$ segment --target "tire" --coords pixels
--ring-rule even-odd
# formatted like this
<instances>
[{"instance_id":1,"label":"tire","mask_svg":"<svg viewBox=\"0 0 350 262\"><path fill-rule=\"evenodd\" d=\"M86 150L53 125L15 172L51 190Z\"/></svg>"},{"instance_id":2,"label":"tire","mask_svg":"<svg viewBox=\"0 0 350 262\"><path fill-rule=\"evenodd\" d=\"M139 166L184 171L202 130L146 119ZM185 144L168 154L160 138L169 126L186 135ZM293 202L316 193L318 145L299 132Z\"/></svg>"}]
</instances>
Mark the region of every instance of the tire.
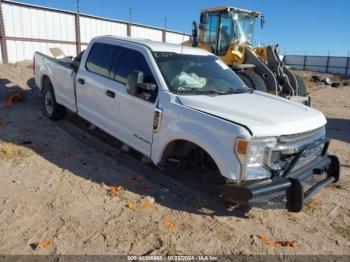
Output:
<instances>
[{"instance_id":1,"label":"tire","mask_svg":"<svg viewBox=\"0 0 350 262\"><path fill-rule=\"evenodd\" d=\"M240 72L235 72L248 87L258 91L267 92L267 87L265 82L263 78L254 72L250 71L238 71Z\"/></svg>"},{"instance_id":2,"label":"tire","mask_svg":"<svg viewBox=\"0 0 350 262\"><path fill-rule=\"evenodd\" d=\"M64 116L65 110L65 108L61 105L57 104L55 97L54 91L51 83L49 79L45 79L44 81L43 98L43 109L44 113L48 118L52 120L56 120L60 119Z\"/></svg>"},{"instance_id":3,"label":"tire","mask_svg":"<svg viewBox=\"0 0 350 262\"><path fill-rule=\"evenodd\" d=\"M298 88L298 92L299 94L297 95L302 96L307 96L308 94L308 92L307 92L304 80L299 76L297 75L295 75L297 80Z\"/></svg>"}]
</instances>

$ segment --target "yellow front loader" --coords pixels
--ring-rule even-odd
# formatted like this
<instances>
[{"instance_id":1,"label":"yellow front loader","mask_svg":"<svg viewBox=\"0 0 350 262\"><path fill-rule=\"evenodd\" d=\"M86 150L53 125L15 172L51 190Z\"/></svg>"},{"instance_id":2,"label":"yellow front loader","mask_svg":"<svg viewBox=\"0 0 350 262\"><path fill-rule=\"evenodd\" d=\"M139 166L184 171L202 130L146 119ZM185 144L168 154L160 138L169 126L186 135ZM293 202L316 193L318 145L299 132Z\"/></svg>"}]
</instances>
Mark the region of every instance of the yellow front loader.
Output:
<instances>
[{"instance_id":1,"label":"yellow front loader","mask_svg":"<svg viewBox=\"0 0 350 262\"><path fill-rule=\"evenodd\" d=\"M213 53L221 58L226 64L232 68L248 87L261 91L266 92L288 98L305 104L310 106L310 101L303 80L298 76L294 75L292 71L281 60L277 50L277 46L253 47L253 39L256 19L260 17L262 29L265 22L264 17L261 13L232 7L220 7L201 10L199 29L199 35L198 32L197 23L193 21L192 35L192 39L182 44L186 45L201 48Z\"/></svg>"}]
</instances>

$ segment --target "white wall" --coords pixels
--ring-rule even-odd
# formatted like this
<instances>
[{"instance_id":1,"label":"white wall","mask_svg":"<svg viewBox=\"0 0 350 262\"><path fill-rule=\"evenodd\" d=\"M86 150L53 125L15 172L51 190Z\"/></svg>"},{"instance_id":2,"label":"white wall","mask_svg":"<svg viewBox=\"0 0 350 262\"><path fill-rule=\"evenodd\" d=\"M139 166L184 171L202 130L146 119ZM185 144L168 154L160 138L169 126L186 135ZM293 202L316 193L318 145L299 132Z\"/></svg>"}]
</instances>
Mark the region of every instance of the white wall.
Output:
<instances>
[{"instance_id":1,"label":"white wall","mask_svg":"<svg viewBox=\"0 0 350 262\"><path fill-rule=\"evenodd\" d=\"M187 35L182 34L178 33L170 32L166 32L166 42L177 44L179 44L186 41L190 39L191 38Z\"/></svg>"},{"instance_id":2,"label":"white wall","mask_svg":"<svg viewBox=\"0 0 350 262\"><path fill-rule=\"evenodd\" d=\"M137 38L148 39L161 42L162 40L162 30L147 28L140 26L132 25L131 28L131 37Z\"/></svg>"},{"instance_id":3,"label":"white wall","mask_svg":"<svg viewBox=\"0 0 350 262\"><path fill-rule=\"evenodd\" d=\"M52 56L48 48L57 47L61 48L64 53L68 56L70 55L75 56L76 54L76 46L67 44L50 43L36 42L25 41L21 41L7 40L8 57L9 63L14 63L18 61L27 60L31 60L35 51L39 51L47 55Z\"/></svg>"},{"instance_id":4,"label":"white wall","mask_svg":"<svg viewBox=\"0 0 350 262\"><path fill-rule=\"evenodd\" d=\"M94 18L84 17L80 17L80 28L81 42L86 43L88 43L93 37L97 36L106 35L127 36L127 25L122 23L115 22L96 19Z\"/></svg>"},{"instance_id":5,"label":"white wall","mask_svg":"<svg viewBox=\"0 0 350 262\"><path fill-rule=\"evenodd\" d=\"M8 39L6 40L7 44L9 63L13 63L21 60L32 59L34 51L38 51L50 55L49 48L54 47L60 47L66 55L76 55L75 13L59 10L42 8L42 7L25 4L5 3L1 2L4 21L5 34ZM85 15L80 15L80 36L82 44L80 49L84 50L87 44L93 37L101 35L106 35L127 36L127 24L119 21L115 21L96 17L92 17ZM150 39L156 41L163 41L163 30L139 25L131 24L131 37ZM188 35L183 36L181 33L171 32L167 32L166 35L167 42L178 44L189 39ZM2 62L0 52L0 64ZM62 41L56 43L51 41Z\"/></svg>"},{"instance_id":6,"label":"white wall","mask_svg":"<svg viewBox=\"0 0 350 262\"><path fill-rule=\"evenodd\" d=\"M73 15L42 10L8 4L4 3L2 6L6 37L19 37L32 38L56 40L69 41L75 41L75 31L74 27L75 21Z\"/></svg>"}]
</instances>

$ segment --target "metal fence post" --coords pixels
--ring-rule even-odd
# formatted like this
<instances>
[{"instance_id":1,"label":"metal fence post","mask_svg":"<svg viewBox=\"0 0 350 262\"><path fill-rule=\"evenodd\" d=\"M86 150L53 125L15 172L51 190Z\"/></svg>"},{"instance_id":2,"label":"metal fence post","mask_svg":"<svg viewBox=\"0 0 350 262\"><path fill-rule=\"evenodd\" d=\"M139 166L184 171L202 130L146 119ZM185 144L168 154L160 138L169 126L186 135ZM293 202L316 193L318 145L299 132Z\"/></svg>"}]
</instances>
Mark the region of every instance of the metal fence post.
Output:
<instances>
[{"instance_id":1,"label":"metal fence post","mask_svg":"<svg viewBox=\"0 0 350 262\"><path fill-rule=\"evenodd\" d=\"M131 24L132 14L132 10L133 9L129 8L129 21L127 25L127 36L130 37L131 37Z\"/></svg>"},{"instance_id":2,"label":"metal fence post","mask_svg":"<svg viewBox=\"0 0 350 262\"><path fill-rule=\"evenodd\" d=\"M167 18L165 15L164 22L164 29L162 31L162 42L166 42L166 38L167 26Z\"/></svg>"},{"instance_id":3,"label":"metal fence post","mask_svg":"<svg viewBox=\"0 0 350 262\"><path fill-rule=\"evenodd\" d=\"M127 36L130 37L131 37L131 25L129 22L127 25Z\"/></svg>"},{"instance_id":4,"label":"metal fence post","mask_svg":"<svg viewBox=\"0 0 350 262\"><path fill-rule=\"evenodd\" d=\"M80 18L79 13L76 13L75 18L75 27L76 43L76 51L77 55L79 55L81 51L81 44L80 27Z\"/></svg>"},{"instance_id":5,"label":"metal fence post","mask_svg":"<svg viewBox=\"0 0 350 262\"><path fill-rule=\"evenodd\" d=\"M306 65L307 55L304 56L303 66L303 70L305 70Z\"/></svg>"},{"instance_id":6,"label":"metal fence post","mask_svg":"<svg viewBox=\"0 0 350 262\"><path fill-rule=\"evenodd\" d=\"M349 72L350 62L350 57L348 54L347 60L347 64L345 70L345 75L347 76Z\"/></svg>"},{"instance_id":7,"label":"metal fence post","mask_svg":"<svg viewBox=\"0 0 350 262\"><path fill-rule=\"evenodd\" d=\"M327 57L326 67L326 71L324 72L328 73L329 64L330 58L329 54Z\"/></svg>"},{"instance_id":8,"label":"metal fence post","mask_svg":"<svg viewBox=\"0 0 350 262\"><path fill-rule=\"evenodd\" d=\"M76 44L76 51L77 55L79 55L81 51L81 43L80 26L80 17L79 0L77 0L76 5L77 10L75 16L75 26Z\"/></svg>"},{"instance_id":9,"label":"metal fence post","mask_svg":"<svg viewBox=\"0 0 350 262\"><path fill-rule=\"evenodd\" d=\"M3 64L8 64L8 58L7 45L6 40L5 27L3 18L2 7L2 0L0 0L0 42L1 48L2 60Z\"/></svg>"},{"instance_id":10,"label":"metal fence post","mask_svg":"<svg viewBox=\"0 0 350 262\"><path fill-rule=\"evenodd\" d=\"M162 42L166 42L166 30L162 30Z\"/></svg>"}]
</instances>

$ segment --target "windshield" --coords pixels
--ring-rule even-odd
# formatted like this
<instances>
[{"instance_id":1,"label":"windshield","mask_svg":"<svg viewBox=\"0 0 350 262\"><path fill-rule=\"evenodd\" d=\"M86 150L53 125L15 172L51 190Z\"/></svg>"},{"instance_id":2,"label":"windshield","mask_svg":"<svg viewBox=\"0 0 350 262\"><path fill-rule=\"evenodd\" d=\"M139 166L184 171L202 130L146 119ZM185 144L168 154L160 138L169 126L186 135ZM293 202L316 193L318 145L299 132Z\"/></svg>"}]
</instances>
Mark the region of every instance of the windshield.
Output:
<instances>
[{"instance_id":1,"label":"windshield","mask_svg":"<svg viewBox=\"0 0 350 262\"><path fill-rule=\"evenodd\" d=\"M175 93L192 94L227 94L247 92L247 88L244 84L231 69L218 58L212 55L205 56L181 54L166 52L155 52L154 55L156 61L168 85L170 91Z\"/></svg>"},{"instance_id":2,"label":"windshield","mask_svg":"<svg viewBox=\"0 0 350 262\"><path fill-rule=\"evenodd\" d=\"M255 22L256 17L252 15L240 13L232 13L232 17L234 29L234 42L240 44L246 43L251 44L252 44L254 34Z\"/></svg>"}]
</instances>

